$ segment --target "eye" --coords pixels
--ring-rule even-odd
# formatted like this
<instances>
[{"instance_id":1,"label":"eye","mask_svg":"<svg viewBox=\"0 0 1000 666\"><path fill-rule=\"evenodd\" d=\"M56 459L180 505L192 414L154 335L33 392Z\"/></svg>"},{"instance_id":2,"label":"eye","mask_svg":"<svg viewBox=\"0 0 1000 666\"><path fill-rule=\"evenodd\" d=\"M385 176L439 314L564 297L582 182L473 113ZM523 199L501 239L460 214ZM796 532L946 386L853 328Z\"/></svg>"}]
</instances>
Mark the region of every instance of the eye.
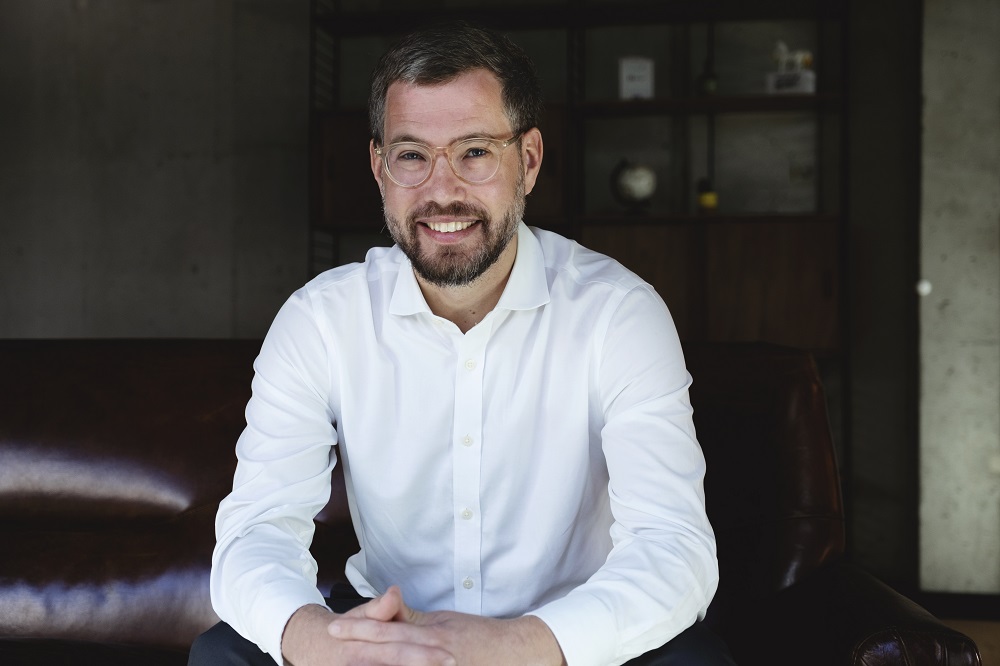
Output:
<instances>
[{"instance_id":1,"label":"eye","mask_svg":"<svg viewBox=\"0 0 1000 666\"><path fill-rule=\"evenodd\" d=\"M466 147L463 158L481 158L488 157L493 153L489 145L479 144Z\"/></svg>"},{"instance_id":2,"label":"eye","mask_svg":"<svg viewBox=\"0 0 1000 666\"><path fill-rule=\"evenodd\" d=\"M423 155L419 152L414 150L404 150L397 155L396 158L397 161L416 161L425 159Z\"/></svg>"}]
</instances>

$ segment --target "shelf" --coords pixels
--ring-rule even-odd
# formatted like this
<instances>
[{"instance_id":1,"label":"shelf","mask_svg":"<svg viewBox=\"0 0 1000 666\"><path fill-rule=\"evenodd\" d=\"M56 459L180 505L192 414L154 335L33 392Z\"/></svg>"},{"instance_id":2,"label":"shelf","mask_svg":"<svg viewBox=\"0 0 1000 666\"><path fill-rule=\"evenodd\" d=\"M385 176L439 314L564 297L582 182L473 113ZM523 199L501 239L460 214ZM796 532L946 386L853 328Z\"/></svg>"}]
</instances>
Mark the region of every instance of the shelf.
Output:
<instances>
[{"instance_id":1,"label":"shelf","mask_svg":"<svg viewBox=\"0 0 1000 666\"><path fill-rule=\"evenodd\" d=\"M610 213L586 215L580 221L587 226L638 226L739 225L770 224L809 225L837 224L840 216L829 214L796 214L774 213L732 214L682 214L650 215L644 214ZM373 216L367 221L345 219L334 223L317 223L312 228L334 233L377 233L384 229L384 221L381 216L377 217ZM529 212L524 221L529 225L557 231L565 231L573 228L569 219L552 216L532 216Z\"/></svg>"},{"instance_id":2,"label":"shelf","mask_svg":"<svg viewBox=\"0 0 1000 666\"><path fill-rule=\"evenodd\" d=\"M795 347L834 350L839 348L839 274L838 224L832 221L828 224L791 224L796 216L719 216L708 224L588 224L583 227L581 244L615 258L652 285L669 305L682 340L746 341L759 340ZM813 222L822 222L825 216L813 216Z\"/></svg>"},{"instance_id":3,"label":"shelf","mask_svg":"<svg viewBox=\"0 0 1000 666\"><path fill-rule=\"evenodd\" d=\"M586 225L631 226L665 226L737 224L746 225L775 223L801 225L836 224L840 216L829 214L772 213L728 214L707 213L703 214L670 214L666 215L622 213L618 215L614 214L592 214L584 216L581 221Z\"/></svg>"},{"instance_id":4,"label":"shelf","mask_svg":"<svg viewBox=\"0 0 1000 666\"><path fill-rule=\"evenodd\" d=\"M846 202L841 164L845 140L846 0L508 0L442 1L424 3L418 11L402 0L351 0L369 9L313 14L314 36L322 35L313 52L321 55L330 110L313 108L313 250L329 264L361 258L367 245L389 243L376 190L368 171L367 82L363 77L389 42L419 26L456 18L508 32L539 64L549 102L539 123L545 136L545 157L524 216L527 224L557 232L616 259L648 281L668 303L683 339L728 341L757 340L811 349L832 360L840 354L841 303ZM815 51L821 87L817 94L763 94L764 72L774 67L769 48L776 34L793 46ZM653 168L661 185L641 214L628 211L612 196L609 177L622 155ZM625 53L655 58L657 99L618 100L618 57ZM696 184L703 175L713 178L726 209L708 214L693 212ZM697 71L710 52L725 94L695 96ZM734 211L803 210L799 213Z\"/></svg>"},{"instance_id":5,"label":"shelf","mask_svg":"<svg viewBox=\"0 0 1000 666\"><path fill-rule=\"evenodd\" d=\"M587 118L605 118L647 116L674 114L747 113L804 111L813 111L837 108L841 99L840 95L820 93L816 94L791 94L723 96L708 96L702 97L594 102L587 102L580 106L581 113Z\"/></svg>"},{"instance_id":6,"label":"shelf","mask_svg":"<svg viewBox=\"0 0 1000 666\"><path fill-rule=\"evenodd\" d=\"M774 94L693 97L687 98L663 98L647 100L615 100L583 103L577 106L582 117L590 119L635 117L669 115L744 113L758 113L836 110L842 101L841 95L824 93L814 94ZM367 120L367 108L354 107L329 110L315 110L316 118L362 118ZM564 113L568 106L564 103L548 104L549 111Z\"/></svg>"},{"instance_id":7,"label":"shelf","mask_svg":"<svg viewBox=\"0 0 1000 666\"><path fill-rule=\"evenodd\" d=\"M562 3L534 4L523 2L493 7L462 8L460 16L465 20L503 30L581 29L655 23L689 23L721 21L844 19L848 0L755 0L749 3L742 0L673 0L669 2L648 2L582 3L570 0ZM408 32L415 27L456 18L456 8L442 6L408 10L365 11L317 15L315 22L332 34L340 36L358 36Z\"/></svg>"}]
</instances>

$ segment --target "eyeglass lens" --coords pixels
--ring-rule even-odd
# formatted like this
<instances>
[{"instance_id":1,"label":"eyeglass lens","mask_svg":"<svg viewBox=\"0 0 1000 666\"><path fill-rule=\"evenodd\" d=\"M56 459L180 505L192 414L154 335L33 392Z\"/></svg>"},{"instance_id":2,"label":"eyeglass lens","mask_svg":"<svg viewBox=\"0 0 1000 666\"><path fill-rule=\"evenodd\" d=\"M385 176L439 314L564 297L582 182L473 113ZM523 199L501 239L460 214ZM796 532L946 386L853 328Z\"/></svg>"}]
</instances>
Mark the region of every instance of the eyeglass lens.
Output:
<instances>
[{"instance_id":1,"label":"eyeglass lens","mask_svg":"<svg viewBox=\"0 0 1000 666\"><path fill-rule=\"evenodd\" d=\"M474 183L483 182L493 177L499 169L502 151L501 146L494 141L483 139L470 139L450 146L448 150L448 159L455 173L464 180ZM386 156L386 165L393 178L403 185L419 185L430 175L433 165L436 151L422 144L410 143L392 144Z\"/></svg>"}]
</instances>

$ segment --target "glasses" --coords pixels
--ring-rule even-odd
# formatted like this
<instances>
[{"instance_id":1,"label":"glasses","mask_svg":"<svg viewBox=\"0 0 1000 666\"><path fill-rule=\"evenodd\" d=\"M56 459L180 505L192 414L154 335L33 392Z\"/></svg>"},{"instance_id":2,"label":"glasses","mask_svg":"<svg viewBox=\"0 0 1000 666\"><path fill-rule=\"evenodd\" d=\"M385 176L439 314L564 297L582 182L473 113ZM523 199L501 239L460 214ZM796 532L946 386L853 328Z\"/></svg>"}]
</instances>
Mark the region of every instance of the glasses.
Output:
<instances>
[{"instance_id":1,"label":"glasses","mask_svg":"<svg viewBox=\"0 0 1000 666\"><path fill-rule=\"evenodd\" d=\"M418 187L426 181L432 173L438 152L444 151L455 175L471 184L481 184L493 178L499 170L504 151L524 134L519 133L504 141L487 138L471 138L457 141L448 146L433 147L417 142L397 142L375 149L375 153L382 158L389 178L399 186L409 188Z\"/></svg>"}]
</instances>

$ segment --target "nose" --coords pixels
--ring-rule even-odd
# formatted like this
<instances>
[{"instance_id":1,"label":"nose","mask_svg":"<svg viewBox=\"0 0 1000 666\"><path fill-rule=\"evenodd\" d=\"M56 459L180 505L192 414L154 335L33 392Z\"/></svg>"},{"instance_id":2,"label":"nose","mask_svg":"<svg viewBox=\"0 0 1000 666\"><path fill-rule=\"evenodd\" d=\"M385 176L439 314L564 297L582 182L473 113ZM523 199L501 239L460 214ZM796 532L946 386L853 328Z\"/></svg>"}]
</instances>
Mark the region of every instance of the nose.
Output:
<instances>
[{"instance_id":1,"label":"nose","mask_svg":"<svg viewBox=\"0 0 1000 666\"><path fill-rule=\"evenodd\" d=\"M464 195L464 189L465 183L455 173L450 160L447 148L435 148L431 172L427 179L422 185L428 192L446 199L458 198Z\"/></svg>"}]
</instances>

